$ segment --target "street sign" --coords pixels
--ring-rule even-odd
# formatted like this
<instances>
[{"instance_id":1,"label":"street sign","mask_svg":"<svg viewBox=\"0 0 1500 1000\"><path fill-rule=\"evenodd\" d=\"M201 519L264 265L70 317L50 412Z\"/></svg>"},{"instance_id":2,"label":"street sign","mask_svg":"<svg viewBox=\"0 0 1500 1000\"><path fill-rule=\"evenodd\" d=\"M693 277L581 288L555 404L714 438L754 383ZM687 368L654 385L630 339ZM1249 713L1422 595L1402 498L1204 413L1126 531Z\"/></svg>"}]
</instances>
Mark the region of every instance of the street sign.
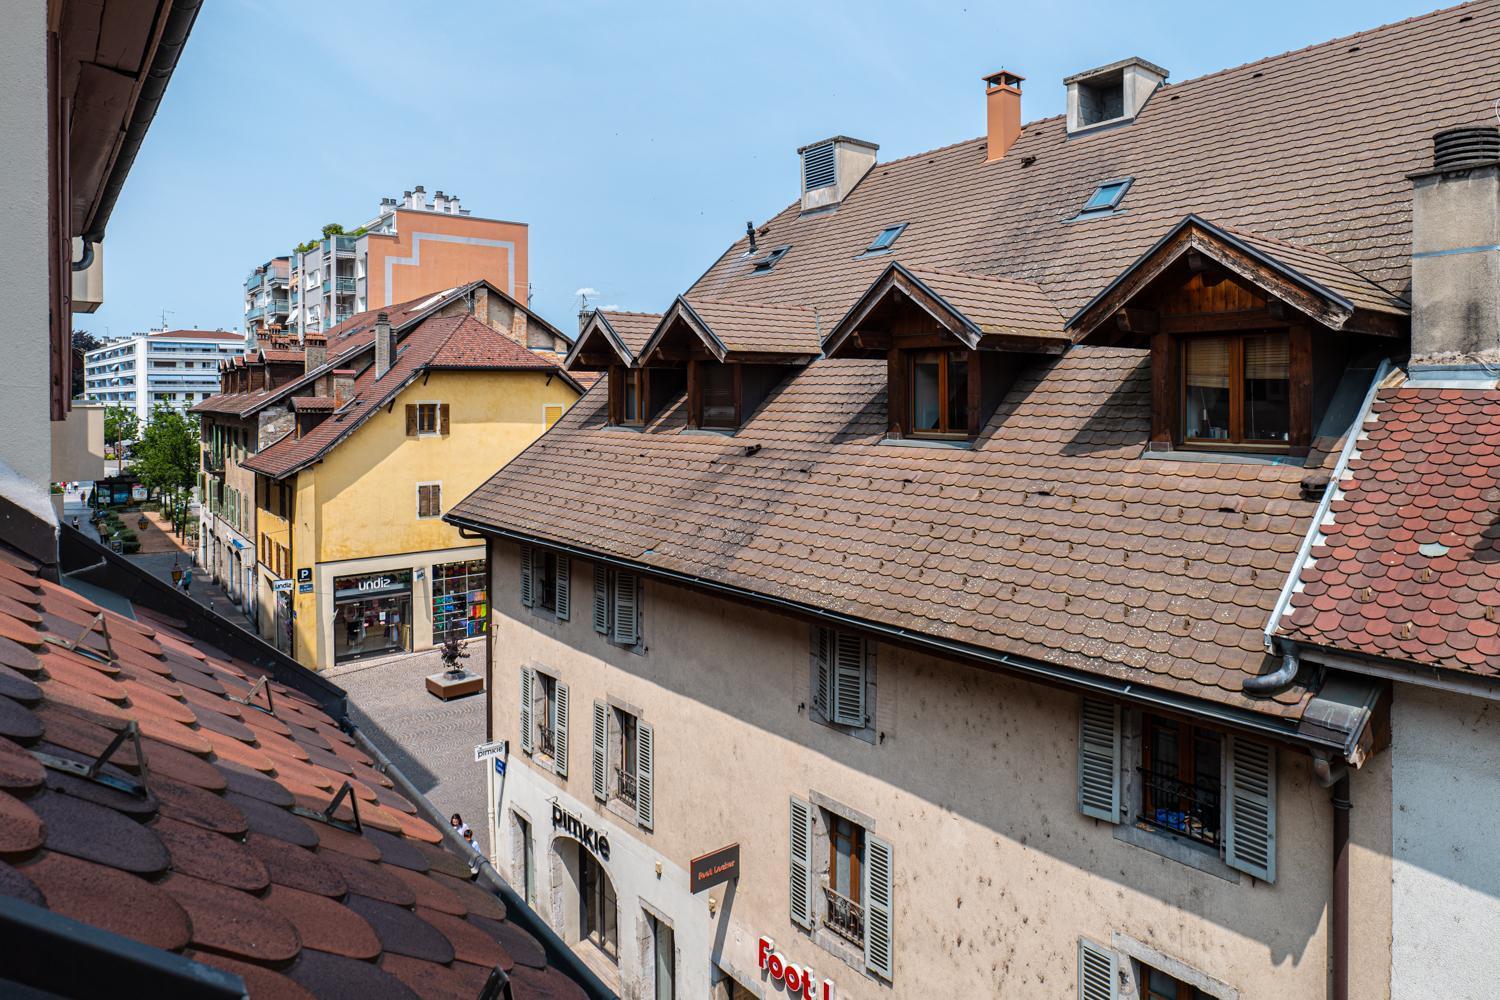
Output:
<instances>
[{"instance_id":1,"label":"street sign","mask_svg":"<svg viewBox=\"0 0 1500 1000\"><path fill-rule=\"evenodd\" d=\"M296 572L297 574L297 581L300 583L311 583L311 568L298 568Z\"/></svg>"},{"instance_id":2,"label":"street sign","mask_svg":"<svg viewBox=\"0 0 1500 1000\"><path fill-rule=\"evenodd\" d=\"M504 758L498 756L494 758L494 769L496 774L502 776L505 774L506 768L506 764Z\"/></svg>"},{"instance_id":3,"label":"street sign","mask_svg":"<svg viewBox=\"0 0 1500 1000\"><path fill-rule=\"evenodd\" d=\"M313 593L313 584L309 582L306 582L298 584L298 593Z\"/></svg>"},{"instance_id":4,"label":"street sign","mask_svg":"<svg viewBox=\"0 0 1500 1000\"><path fill-rule=\"evenodd\" d=\"M507 752L507 742L503 740L477 745L474 749L474 762L480 762L491 757L498 758Z\"/></svg>"}]
</instances>

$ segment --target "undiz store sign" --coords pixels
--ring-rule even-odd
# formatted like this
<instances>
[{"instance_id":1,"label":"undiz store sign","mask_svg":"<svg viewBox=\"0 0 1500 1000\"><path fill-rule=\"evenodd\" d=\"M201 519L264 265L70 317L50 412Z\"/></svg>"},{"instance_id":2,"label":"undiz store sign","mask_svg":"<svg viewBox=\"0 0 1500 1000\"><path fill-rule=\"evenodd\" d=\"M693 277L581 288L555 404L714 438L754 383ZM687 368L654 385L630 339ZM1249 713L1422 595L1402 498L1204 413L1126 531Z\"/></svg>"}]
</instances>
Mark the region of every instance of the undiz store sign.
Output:
<instances>
[{"instance_id":1,"label":"undiz store sign","mask_svg":"<svg viewBox=\"0 0 1500 1000\"><path fill-rule=\"evenodd\" d=\"M773 940L762 935L758 942L758 967L767 973L770 978L783 984L788 995L792 997L800 996L805 1000L834 1000L835 992L833 981L825 979L818 983L816 974L812 969L788 962L784 955L776 951Z\"/></svg>"}]
</instances>

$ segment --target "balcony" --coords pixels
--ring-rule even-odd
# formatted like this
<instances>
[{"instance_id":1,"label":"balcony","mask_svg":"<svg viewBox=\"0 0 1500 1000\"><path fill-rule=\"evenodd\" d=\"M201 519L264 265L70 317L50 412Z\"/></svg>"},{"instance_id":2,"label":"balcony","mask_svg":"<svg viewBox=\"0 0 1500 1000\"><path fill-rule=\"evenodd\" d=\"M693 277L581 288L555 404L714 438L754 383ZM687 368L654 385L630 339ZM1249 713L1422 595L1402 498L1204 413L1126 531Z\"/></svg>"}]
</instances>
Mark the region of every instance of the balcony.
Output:
<instances>
[{"instance_id":1,"label":"balcony","mask_svg":"<svg viewBox=\"0 0 1500 1000\"><path fill-rule=\"evenodd\" d=\"M353 258L355 255L355 249L356 238L351 236L336 236L334 239L334 249L336 257L347 258Z\"/></svg>"},{"instance_id":2,"label":"balcony","mask_svg":"<svg viewBox=\"0 0 1500 1000\"><path fill-rule=\"evenodd\" d=\"M213 452L205 450L202 454L202 463L204 471L210 475L219 476L223 475L224 467L222 455L215 456Z\"/></svg>"},{"instance_id":3,"label":"balcony","mask_svg":"<svg viewBox=\"0 0 1500 1000\"><path fill-rule=\"evenodd\" d=\"M539 725L537 733L536 752L550 757L554 755L555 747L554 735L552 729L545 725Z\"/></svg>"},{"instance_id":4,"label":"balcony","mask_svg":"<svg viewBox=\"0 0 1500 1000\"><path fill-rule=\"evenodd\" d=\"M265 311L263 307L257 306L246 311L245 318L247 322L252 321L264 315Z\"/></svg>"},{"instance_id":5,"label":"balcony","mask_svg":"<svg viewBox=\"0 0 1500 1000\"><path fill-rule=\"evenodd\" d=\"M264 276L259 273L251 275L244 285L247 292L253 291L261 285Z\"/></svg>"},{"instance_id":6,"label":"balcony","mask_svg":"<svg viewBox=\"0 0 1500 1000\"><path fill-rule=\"evenodd\" d=\"M335 279L325 279L322 286L325 293L335 290L339 294L352 294L355 290L355 279L352 277L338 277Z\"/></svg>"},{"instance_id":7,"label":"balcony","mask_svg":"<svg viewBox=\"0 0 1500 1000\"><path fill-rule=\"evenodd\" d=\"M637 803L637 785L636 776L616 768L615 797L634 808Z\"/></svg>"},{"instance_id":8,"label":"balcony","mask_svg":"<svg viewBox=\"0 0 1500 1000\"><path fill-rule=\"evenodd\" d=\"M1210 846L1218 846L1220 839L1220 802L1217 788L1204 788L1140 767L1143 794L1140 820L1149 825Z\"/></svg>"},{"instance_id":9,"label":"balcony","mask_svg":"<svg viewBox=\"0 0 1500 1000\"><path fill-rule=\"evenodd\" d=\"M826 904L826 908L822 920L824 925L838 935L861 947L864 945L864 920L862 907L857 903L824 884L823 888Z\"/></svg>"}]
</instances>

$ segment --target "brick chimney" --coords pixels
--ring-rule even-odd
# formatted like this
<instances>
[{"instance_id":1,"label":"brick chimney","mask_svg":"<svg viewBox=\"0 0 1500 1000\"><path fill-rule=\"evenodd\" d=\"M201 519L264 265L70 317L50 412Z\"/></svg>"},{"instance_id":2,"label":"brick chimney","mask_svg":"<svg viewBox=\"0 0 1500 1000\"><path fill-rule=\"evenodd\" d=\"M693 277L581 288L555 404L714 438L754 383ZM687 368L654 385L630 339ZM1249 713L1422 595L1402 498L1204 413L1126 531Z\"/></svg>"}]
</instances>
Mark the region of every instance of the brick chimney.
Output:
<instances>
[{"instance_id":1,"label":"brick chimney","mask_svg":"<svg viewBox=\"0 0 1500 1000\"><path fill-rule=\"evenodd\" d=\"M310 372L325 365L327 361L327 338L322 332L308 332L304 337L304 372Z\"/></svg>"},{"instance_id":2,"label":"brick chimney","mask_svg":"<svg viewBox=\"0 0 1500 1000\"><path fill-rule=\"evenodd\" d=\"M987 162L993 162L1002 158L1020 135L1021 129L1021 84L1024 78L1016 74L1001 70L983 78L986 86L987 143Z\"/></svg>"},{"instance_id":3,"label":"brick chimney","mask_svg":"<svg viewBox=\"0 0 1500 1000\"><path fill-rule=\"evenodd\" d=\"M390 370L396 355L394 334L387 313L381 311L377 316L374 335L375 347L375 373L377 379L382 377Z\"/></svg>"},{"instance_id":4,"label":"brick chimney","mask_svg":"<svg viewBox=\"0 0 1500 1000\"><path fill-rule=\"evenodd\" d=\"M353 397L353 392L355 373L353 369L340 369L332 371L332 394L335 401L335 407L340 408Z\"/></svg>"},{"instance_id":5,"label":"brick chimney","mask_svg":"<svg viewBox=\"0 0 1500 1000\"><path fill-rule=\"evenodd\" d=\"M1500 127L1486 125L1451 129L1435 134L1433 169L1413 176L1412 299L1411 363L1450 366L1500 362Z\"/></svg>"}]
</instances>

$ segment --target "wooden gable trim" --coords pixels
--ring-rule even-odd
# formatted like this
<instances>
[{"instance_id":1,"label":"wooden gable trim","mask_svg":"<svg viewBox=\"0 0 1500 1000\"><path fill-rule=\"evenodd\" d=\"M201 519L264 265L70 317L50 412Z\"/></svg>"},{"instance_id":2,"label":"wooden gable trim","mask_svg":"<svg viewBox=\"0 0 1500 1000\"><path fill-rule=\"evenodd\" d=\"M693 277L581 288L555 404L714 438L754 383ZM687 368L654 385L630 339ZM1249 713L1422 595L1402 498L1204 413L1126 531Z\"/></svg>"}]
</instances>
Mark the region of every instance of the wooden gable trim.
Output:
<instances>
[{"instance_id":1,"label":"wooden gable trim","mask_svg":"<svg viewBox=\"0 0 1500 1000\"><path fill-rule=\"evenodd\" d=\"M960 312L899 263L889 265L835 327L824 344L824 355L830 357L874 356L887 348L879 336L861 337L861 328L875 310L887 301L892 293L898 293L927 315L958 342L955 346L976 349L983 333ZM856 350L844 350L851 341Z\"/></svg>"},{"instance_id":2,"label":"wooden gable trim","mask_svg":"<svg viewBox=\"0 0 1500 1000\"><path fill-rule=\"evenodd\" d=\"M595 371L606 370L617 363L632 367L636 361L607 319L595 312L564 359L563 368L567 370L582 370ZM601 339L608 350L598 350L593 344Z\"/></svg>"},{"instance_id":3,"label":"wooden gable trim","mask_svg":"<svg viewBox=\"0 0 1500 1000\"><path fill-rule=\"evenodd\" d=\"M691 352L685 352L681 357L670 351L664 351L662 346L670 332L677 323L682 323L697 337L705 351L719 362L723 362L727 356L727 350L714 334L711 329L683 298L679 296L670 309L665 313L640 353L639 363L643 365L661 361L691 361Z\"/></svg>"}]
</instances>

